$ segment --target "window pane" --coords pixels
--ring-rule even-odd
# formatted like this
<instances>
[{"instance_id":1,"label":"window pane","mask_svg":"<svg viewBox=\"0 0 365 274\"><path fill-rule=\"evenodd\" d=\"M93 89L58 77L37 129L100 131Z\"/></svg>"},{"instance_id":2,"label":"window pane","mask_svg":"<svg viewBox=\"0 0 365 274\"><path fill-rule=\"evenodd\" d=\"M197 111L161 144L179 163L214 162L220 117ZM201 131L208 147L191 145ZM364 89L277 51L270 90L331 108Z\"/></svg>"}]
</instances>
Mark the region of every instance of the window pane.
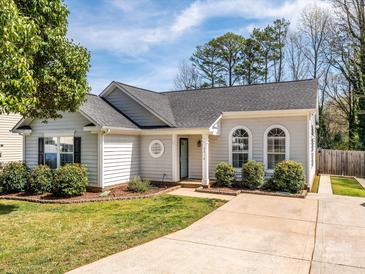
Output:
<instances>
[{"instance_id":1,"label":"window pane","mask_svg":"<svg viewBox=\"0 0 365 274\"><path fill-rule=\"evenodd\" d=\"M57 153L45 153L45 164L49 166L52 169L56 169L57 167Z\"/></svg>"},{"instance_id":2,"label":"window pane","mask_svg":"<svg viewBox=\"0 0 365 274\"><path fill-rule=\"evenodd\" d=\"M57 137L48 137L44 138L45 149L45 153L57 153Z\"/></svg>"},{"instance_id":3,"label":"window pane","mask_svg":"<svg viewBox=\"0 0 365 274\"><path fill-rule=\"evenodd\" d=\"M60 137L60 152L73 152L74 150L73 139L75 138L71 137Z\"/></svg>"},{"instance_id":4,"label":"window pane","mask_svg":"<svg viewBox=\"0 0 365 274\"><path fill-rule=\"evenodd\" d=\"M243 164L247 162L248 160L248 153L233 153L232 156L232 163L233 167L238 168L242 168Z\"/></svg>"},{"instance_id":5,"label":"window pane","mask_svg":"<svg viewBox=\"0 0 365 274\"><path fill-rule=\"evenodd\" d=\"M283 153L285 153L285 138L279 137L269 137L268 140L268 152Z\"/></svg>"},{"instance_id":6,"label":"window pane","mask_svg":"<svg viewBox=\"0 0 365 274\"><path fill-rule=\"evenodd\" d=\"M73 154L71 153L61 153L60 156L60 165L62 166L68 163L73 163Z\"/></svg>"},{"instance_id":7,"label":"window pane","mask_svg":"<svg viewBox=\"0 0 365 274\"><path fill-rule=\"evenodd\" d=\"M279 162L284 161L285 159L285 154L268 154L268 169L274 169L276 164Z\"/></svg>"}]
</instances>

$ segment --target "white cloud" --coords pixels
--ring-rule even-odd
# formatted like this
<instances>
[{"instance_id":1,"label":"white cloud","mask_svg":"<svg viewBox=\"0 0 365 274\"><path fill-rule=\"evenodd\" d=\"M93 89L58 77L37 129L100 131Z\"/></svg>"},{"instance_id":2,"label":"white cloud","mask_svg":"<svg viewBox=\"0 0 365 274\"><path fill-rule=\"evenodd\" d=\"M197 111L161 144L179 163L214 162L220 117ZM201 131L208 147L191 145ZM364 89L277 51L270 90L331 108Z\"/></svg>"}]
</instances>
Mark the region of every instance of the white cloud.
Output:
<instances>
[{"instance_id":1,"label":"white cloud","mask_svg":"<svg viewBox=\"0 0 365 274\"><path fill-rule=\"evenodd\" d=\"M115 17L115 20L99 20L99 23L87 22L76 27L71 27L70 32L70 37L75 37L78 41L92 49L100 49L107 50L114 53L135 57L148 51L152 45L173 42L182 37L189 31L200 26L207 20L218 17L239 17L243 19L268 20L284 17L288 19L295 25L303 8L310 4L316 4L322 6L329 5L323 0L300 0L286 1L280 4L274 4L269 0L196 0L187 7L179 12L175 17L171 16L172 11L162 13L162 11L157 9L150 0L108 0L114 8L121 10L125 16L121 17ZM151 14L160 14L159 20L151 19ZM246 30L252 29L254 26L251 22L246 28ZM134 20L137 16L139 20Z\"/></svg>"},{"instance_id":2,"label":"white cloud","mask_svg":"<svg viewBox=\"0 0 365 274\"><path fill-rule=\"evenodd\" d=\"M183 33L192 28L200 25L205 21L215 17L241 17L245 19L256 19L277 18L281 18L283 17L288 19L295 24L303 8L304 8L308 5L315 5L327 7L329 5L327 1L321 0L302 0L286 1L281 4L274 4L269 0L204 0L206 1L199 0L192 3L189 7L182 11L178 17L175 20L171 28L174 33Z\"/></svg>"}]
</instances>

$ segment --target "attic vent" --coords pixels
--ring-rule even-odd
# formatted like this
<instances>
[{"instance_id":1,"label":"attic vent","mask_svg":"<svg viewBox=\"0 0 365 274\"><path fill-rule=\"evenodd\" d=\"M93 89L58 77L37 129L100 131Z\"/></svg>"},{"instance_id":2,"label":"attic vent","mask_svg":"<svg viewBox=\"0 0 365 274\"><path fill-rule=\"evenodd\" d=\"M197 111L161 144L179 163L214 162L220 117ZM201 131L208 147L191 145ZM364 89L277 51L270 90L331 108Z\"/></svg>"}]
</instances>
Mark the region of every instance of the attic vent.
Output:
<instances>
[{"instance_id":1,"label":"attic vent","mask_svg":"<svg viewBox=\"0 0 365 274\"><path fill-rule=\"evenodd\" d=\"M150 155L154 158L158 158L162 156L164 152L164 147L163 143L159 140L154 140L150 143L149 147L149 151Z\"/></svg>"}]
</instances>

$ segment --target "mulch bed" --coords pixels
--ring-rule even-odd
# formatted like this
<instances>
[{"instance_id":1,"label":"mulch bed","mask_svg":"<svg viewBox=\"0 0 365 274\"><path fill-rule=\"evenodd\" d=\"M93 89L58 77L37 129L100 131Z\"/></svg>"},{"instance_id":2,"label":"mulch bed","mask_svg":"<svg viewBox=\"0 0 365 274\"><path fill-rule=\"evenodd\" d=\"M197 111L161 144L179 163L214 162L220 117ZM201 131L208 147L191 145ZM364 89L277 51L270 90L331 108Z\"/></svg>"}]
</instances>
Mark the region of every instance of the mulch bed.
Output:
<instances>
[{"instance_id":1,"label":"mulch bed","mask_svg":"<svg viewBox=\"0 0 365 274\"><path fill-rule=\"evenodd\" d=\"M140 199L153 197L158 195L172 191L180 187L181 186L155 186L151 188L151 189L144 193L140 193L132 192L127 189L127 185L120 185L120 186L107 190L111 192L105 197L99 195L103 192L86 192L79 196L69 197L65 198L55 196L49 193L38 195L31 195L24 193L20 193L0 195L0 199L15 200L43 203L64 204L106 201L123 200Z\"/></svg>"},{"instance_id":2,"label":"mulch bed","mask_svg":"<svg viewBox=\"0 0 365 274\"><path fill-rule=\"evenodd\" d=\"M277 196L284 197L301 198L305 198L308 192L307 190L303 190L300 192L296 194L294 194L286 192L280 192L261 190L254 190L242 189L223 187L213 187L207 188L200 187L195 190L195 191L199 192L217 194L231 195L236 196L241 193L245 193L252 194L262 195Z\"/></svg>"},{"instance_id":3,"label":"mulch bed","mask_svg":"<svg viewBox=\"0 0 365 274\"><path fill-rule=\"evenodd\" d=\"M222 187L216 187L212 186L214 187L206 188L200 187L195 190L198 192L207 193L218 194L222 194L236 196L241 192L241 190L236 188Z\"/></svg>"}]
</instances>

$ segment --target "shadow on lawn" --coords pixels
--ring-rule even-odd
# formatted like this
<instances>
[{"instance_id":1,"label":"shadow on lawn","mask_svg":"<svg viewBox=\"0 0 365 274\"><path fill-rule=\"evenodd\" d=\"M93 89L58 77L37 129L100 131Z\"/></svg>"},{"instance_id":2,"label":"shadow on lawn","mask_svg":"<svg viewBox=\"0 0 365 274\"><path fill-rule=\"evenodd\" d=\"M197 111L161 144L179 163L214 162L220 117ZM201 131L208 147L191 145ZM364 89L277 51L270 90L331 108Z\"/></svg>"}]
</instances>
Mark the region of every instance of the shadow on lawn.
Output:
<instances>
[{"instance_id":1,"label":"shadow on lawn","mask_svg":"<svg viewBox=\"0 0 365 274\"><path fill-rule=\"evenodd\" d=\"M19 206L13 205L6 205L0 204L0 215L10 214L11 212L15 211L18 207Z\"/></svg>"}]
</instances>

